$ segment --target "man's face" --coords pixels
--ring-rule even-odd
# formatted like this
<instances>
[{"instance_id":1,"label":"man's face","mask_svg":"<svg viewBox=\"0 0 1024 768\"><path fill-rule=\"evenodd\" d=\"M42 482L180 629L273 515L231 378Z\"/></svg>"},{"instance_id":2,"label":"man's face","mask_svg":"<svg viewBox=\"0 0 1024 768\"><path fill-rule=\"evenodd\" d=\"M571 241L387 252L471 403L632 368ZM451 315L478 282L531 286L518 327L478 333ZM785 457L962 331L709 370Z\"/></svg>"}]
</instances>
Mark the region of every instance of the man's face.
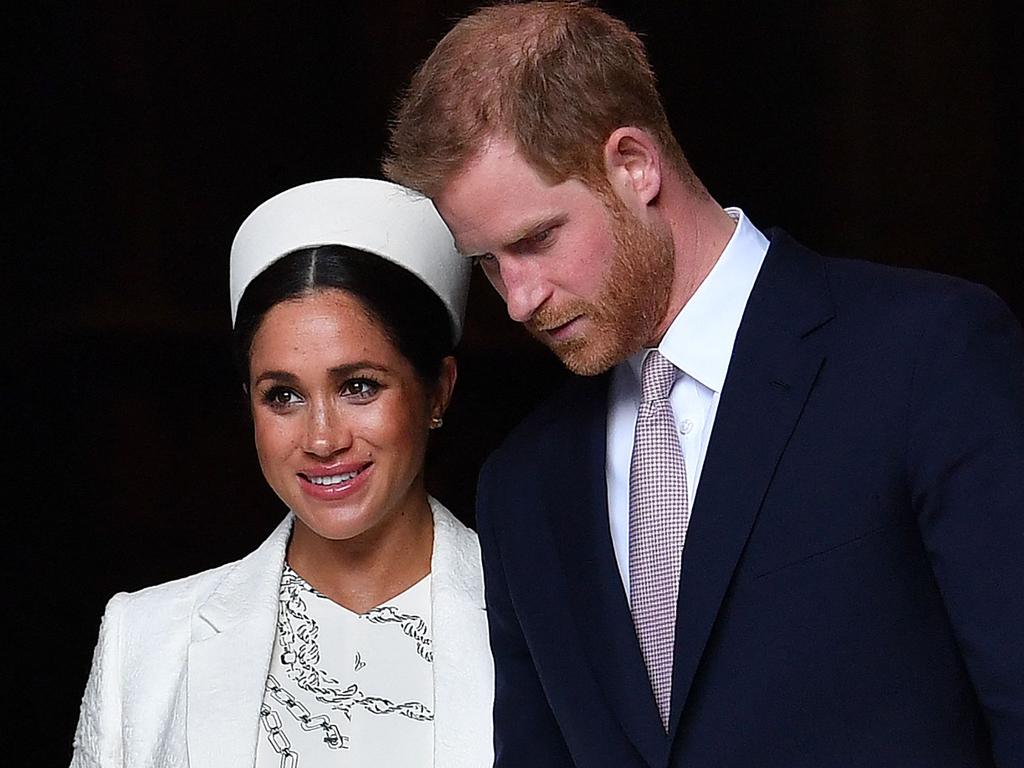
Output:
<instances>
[{"instance_id":1,"label":"man's face","mask_svg":"<svg viewBox=\"0 0 1024 768\"><path fill-rule=\"evenodd\" d=\"M460 252L477 259L506 304L510 316L553 350L570 370L587 376L603 372L653 340L665 316L674 274L673 245L669 235L644 224L611 192L607 199L576 179L553 184L543 178L507 140L494 140L434 198L436 207L452 231Z\"/></svg>"}]
</instances>

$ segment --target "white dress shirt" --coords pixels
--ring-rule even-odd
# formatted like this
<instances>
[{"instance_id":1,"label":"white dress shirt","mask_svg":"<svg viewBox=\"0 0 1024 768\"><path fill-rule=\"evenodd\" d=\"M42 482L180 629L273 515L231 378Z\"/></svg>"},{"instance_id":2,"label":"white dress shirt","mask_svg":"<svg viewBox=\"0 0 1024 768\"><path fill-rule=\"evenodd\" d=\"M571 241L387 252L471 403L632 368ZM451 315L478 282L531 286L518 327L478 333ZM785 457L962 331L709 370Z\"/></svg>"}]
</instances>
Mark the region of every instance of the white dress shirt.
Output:
<instances>
[{"instance_id":1,"label":"white dress shirt","mask_svg":"<svg viewBox=\"0 0 1024 768\"><path fill-rule=\"evenodd\" d=\"M770 243L739 208L727 208L727 212L738 224L714 267L675 318L657 349L680 370L670 396L685 462L690 509L693 505L722 389L731 357L736 334L751 291ZM640 400L640 373L643 359L650 350L645 348L617 366L612 372L607 427L606 477L610 528L616 560L626 595L629 596L629 476L635 426Z\"/></svg>"}]
</instances>

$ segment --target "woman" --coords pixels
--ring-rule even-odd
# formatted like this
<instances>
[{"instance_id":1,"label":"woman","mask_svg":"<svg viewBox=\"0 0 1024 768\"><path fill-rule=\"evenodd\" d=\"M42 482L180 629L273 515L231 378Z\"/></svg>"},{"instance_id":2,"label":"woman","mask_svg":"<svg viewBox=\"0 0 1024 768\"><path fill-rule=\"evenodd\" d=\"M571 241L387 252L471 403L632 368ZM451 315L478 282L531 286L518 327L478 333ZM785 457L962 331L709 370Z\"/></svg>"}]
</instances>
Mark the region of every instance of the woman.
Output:
<instances>
[{"instance_id":1,"label":"woman","mask_svg":"<svg viewBox=\"0 0 1024 768\"><path fill-rule=\"evenodd\" d=\"M491 763L490 711L493 688L477 538L424 490L423 465L429 430L440 426L457 376L451 351L460 334L469 263L455 253L450 235L430 202L385 181L338 179L307 184L282 193L257 208L241 226L231 250L231 292L235 345L253 420L257 452L265 479L291 511L261 547L242 560L188 578L113 598L107 606L75 740L74 766L314 766L323 765L483 766Z\"/></svg>"}]
</instances>

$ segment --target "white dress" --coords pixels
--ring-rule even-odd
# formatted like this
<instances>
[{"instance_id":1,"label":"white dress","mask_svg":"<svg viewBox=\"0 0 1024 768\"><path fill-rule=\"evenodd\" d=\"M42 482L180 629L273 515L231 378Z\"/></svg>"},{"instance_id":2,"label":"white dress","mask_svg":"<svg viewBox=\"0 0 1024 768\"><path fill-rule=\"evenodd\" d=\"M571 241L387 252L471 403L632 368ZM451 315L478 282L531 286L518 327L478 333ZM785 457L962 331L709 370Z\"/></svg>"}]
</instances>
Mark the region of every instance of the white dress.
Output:
<instances>
[{"instance_id":1,"label":"white dress","mask_svg":"<svg viewBox=\"0 0 1024 768\"><path fill-rule=\"evenodd\" d=\"M352 612L317 591L286 564L282 573L276 637L260 715L260 727L255 768L316 768L320 766L397 766L425 768L433 765L434 716L429 575L397 596L363 614Z\"/></svg>"}]
</instances>

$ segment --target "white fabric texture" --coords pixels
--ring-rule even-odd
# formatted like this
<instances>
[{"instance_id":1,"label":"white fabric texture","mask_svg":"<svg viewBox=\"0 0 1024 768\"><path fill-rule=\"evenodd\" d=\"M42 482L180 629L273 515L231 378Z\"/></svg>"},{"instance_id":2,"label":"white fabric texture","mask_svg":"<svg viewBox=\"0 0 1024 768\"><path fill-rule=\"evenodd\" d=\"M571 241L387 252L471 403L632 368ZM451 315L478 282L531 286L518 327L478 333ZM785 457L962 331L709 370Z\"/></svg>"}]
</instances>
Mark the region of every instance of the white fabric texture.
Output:
<instances>
[{"instance_id":1,"label":"white fabric texture","mask_svg":"<svg viewBox=\"0 0 1024 768\"><path fill-rule=\"evenodd\" d=\"M686 462L687 486L691 510L697 497L700 477L736 335L746 304L768 249L768 241L738 208L726 208L727 212L738 224L714 267L673 321L658 347L659 352L681 371L671 391L670 401ZM640 375L646 349L639 352L613 370L610 386L606 436L606 481L610 532L617 564L626 596L630 594L629 565L629 474L634 438L634 429L640 402Z\"/></svg>"},{"instance_id":2,"label":"white fabric texture","mask_svg":"<svg viewBox=\"0 0 1024 768\"><path fill-rule=\"evenodd\" d=\"M166 768L216 768L253 765L260 728L260 712L275 639L280 586L292 521L289 514L259 549L242 560L177 581L111 598L105 613L75 737L72 768L151 766ZM476 536L433 498L434 544L431 565L431 613L433 624L434 729L433 760L435 767L474 768L492 764L493 665L488 642L479 547Z\"/></svg>"}]
</instances>

